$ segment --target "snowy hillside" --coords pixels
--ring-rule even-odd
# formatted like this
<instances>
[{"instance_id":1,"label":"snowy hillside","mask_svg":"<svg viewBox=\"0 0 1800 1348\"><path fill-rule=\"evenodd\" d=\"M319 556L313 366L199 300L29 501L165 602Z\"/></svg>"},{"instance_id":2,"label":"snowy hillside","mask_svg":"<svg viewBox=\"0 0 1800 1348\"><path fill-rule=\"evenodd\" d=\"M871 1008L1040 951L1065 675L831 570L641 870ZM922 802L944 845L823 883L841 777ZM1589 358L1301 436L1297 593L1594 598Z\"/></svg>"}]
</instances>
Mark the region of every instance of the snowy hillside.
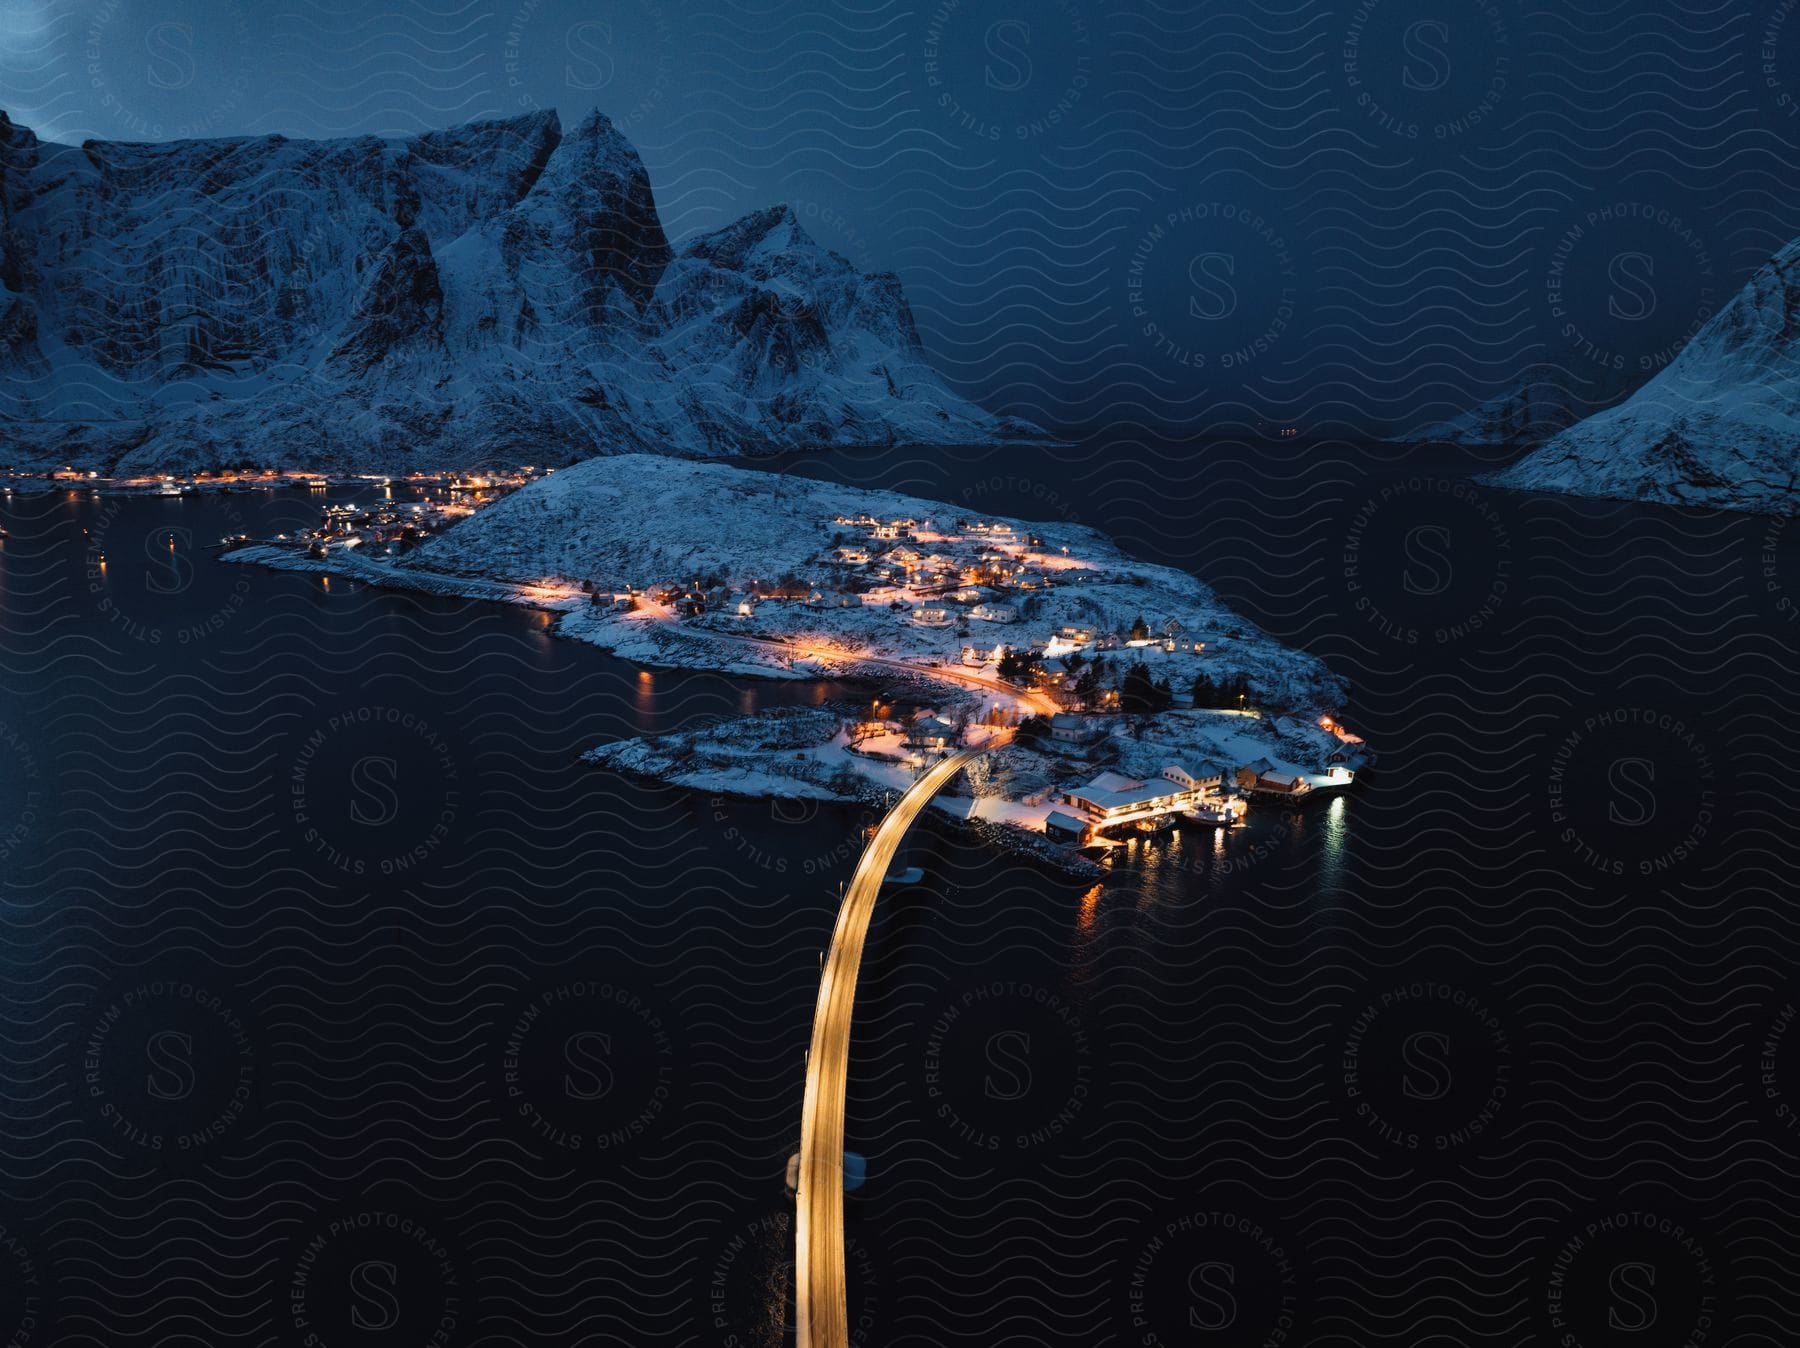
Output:
<instances>
[{"instance_id":1,"label":"snowy hillside","mask_svg":"<svg viewBox=\"0 0 1800 1348\"><path fill-rule=\"evenodd\" d=\"M1107 537L1083 526L989 518L983 522L1012 532L1019 566L1040 570L1052 583L1025 593L1014 579L986 589L979 600L1016 609L1019 620L1003 625L968 619L977 598L946 602L946 626L921 627L893 608L879 576L887 548L915 550L923 570L943 555L971 551L967 533L952 539L967 512L940 502L768 472L646 454L592 460L553 474L479 511L393 565L418 580L444 575L573 588L586 581L602 591L713 579L734 590L791 576L861 602L825 607L783 603L762 605L753 617L708 613L685 626L737 638L804 639L883 660L956 662L970 640L1023 644L1067 626L1123 632L1141 618L1159 636L1172 624L1188 642L1205 641L1207 668L1216 679L1245 674L1268 705L1313 713L1342 708L1345 690L1317 659L1279 644L1225 606L1207 586L1186 572L1127 559ZM650 663L669 663L669 653L643 644L660 625L571 614L564 631ZM839 521L917 519L921 529L910 544L870 545L868 528ZM1155 647L1119 657L1167 662L1174 677L1178 661ZM725 665L754 668L753 653L734 650Z\"/></svg>"},{"instance_id":2,"label":"snowy hillside","mask_svg":"<svg viewBox=\"0 0 1800 1348\"><path fill-rule=\"evenodd\" d=\"M238 464L389 472L543 463L633 449L692 455L848 443L974 443L1035 429L994 417L948 390L926 361L905 298L892 274L865 275L809 238L785 206L758 212L675 251L663 233L647 173L633 147L598 113L569 132L551 111L401 139L291 140L279 136L149 144L55 145L0 117L0 457L17 467L73 464L119 474Z\"/></svg>"},{"instance_id":3,"label":"snowy hillside","mask_svg":"<svg viewBox=\"0 0 1800 1348\"><path fill-rule=\"evenodd\" d=\"M1710 321L1663 372L1622 405L1589 418L1491 479L1500 486L1778 514L1800 513L1800 244L1797 240L1760 269L1733 301Z\"/></svg>"}]
</instances>

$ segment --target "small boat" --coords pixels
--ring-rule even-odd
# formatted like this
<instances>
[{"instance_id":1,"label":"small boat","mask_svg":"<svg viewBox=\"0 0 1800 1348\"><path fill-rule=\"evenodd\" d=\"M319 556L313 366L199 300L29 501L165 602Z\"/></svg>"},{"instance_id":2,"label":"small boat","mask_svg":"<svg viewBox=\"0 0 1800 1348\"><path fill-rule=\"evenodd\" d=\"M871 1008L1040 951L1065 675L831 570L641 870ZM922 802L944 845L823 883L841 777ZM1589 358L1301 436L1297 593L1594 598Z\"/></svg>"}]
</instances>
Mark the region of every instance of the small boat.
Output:
<instances>
[{"instance_id":1,"label":"small boat","mask_svg":"<svg viewBox=\"0 0 1800 1348\"><path fill-rule=\"evenodd\" d=\"M924 876L923 870L916 865L885 875L883 882L884 886L899 886L914 885L920 883Z\"/></svg>"},{"instance_id":2,"label":"small boat","mask_svg":"<svg viewBox=\"0 0 1800 1348\"><path fill-rule=\"evenodd\" d=\"M1161 833L1172 829L1175 824L1175 817L1171 814L1162 814L1153 817L1137 821L1135 825L1136 830L1141 833L1152 834Z\"/></svg>"},{"instance_id":3,"label":"small boat","mask_svg":"<svg viewBox=\"0 0 1800 1348\"><path fill-rule=\"evenodd\" d=\"M1184 822L1200 825L1229 828L1236 823L1238 817L1230 808L1228 802L1220 802L1216 804L1204 804L1195 806L1181 812Z\"/></svg>"}]
</instances>

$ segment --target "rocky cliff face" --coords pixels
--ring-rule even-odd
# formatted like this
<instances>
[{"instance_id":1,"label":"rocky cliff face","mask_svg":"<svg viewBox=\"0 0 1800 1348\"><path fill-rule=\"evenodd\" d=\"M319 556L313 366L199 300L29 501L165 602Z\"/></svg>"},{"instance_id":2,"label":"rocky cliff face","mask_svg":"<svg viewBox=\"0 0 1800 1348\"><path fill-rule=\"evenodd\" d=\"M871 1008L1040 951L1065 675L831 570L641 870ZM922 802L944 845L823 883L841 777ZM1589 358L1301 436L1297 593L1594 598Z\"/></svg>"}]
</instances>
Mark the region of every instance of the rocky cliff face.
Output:
<instances>
[{"instance_id":1,"label":"rocky cliff face","mask_svg":"<svg viewBox=\"0 0 1800 1348\"><path fill-rule=\"evenodd\" d=\"M1621 405L1586 419L1492 479L1501 486L1779 514L1800 514L1800 244L1797 240L1760 269L1740 293L1700 331L1666 369Z\"/></svg>"},{"instance_id":2,"label":"rocky cliff face","mask_svg":"<svg viewBox=\"0 0 1800 1348\"><path fill-rule=\"evenodd\" d=\"M280 136L144 145L92 141L78 147L44 143L0 114L0 463L34 467L65 462L108 471L170 470L242 462L391 472L547 461L632 449L705 455L837 443L978 442L1034 430L990 415L948 390L926 361L895 277L864 275L808 238L786 208L761 211L675 251L662 231L649 178L634 148L598 113L570 131L545 113L394 140L291 141Z\"/></svg>"}]
</instances>

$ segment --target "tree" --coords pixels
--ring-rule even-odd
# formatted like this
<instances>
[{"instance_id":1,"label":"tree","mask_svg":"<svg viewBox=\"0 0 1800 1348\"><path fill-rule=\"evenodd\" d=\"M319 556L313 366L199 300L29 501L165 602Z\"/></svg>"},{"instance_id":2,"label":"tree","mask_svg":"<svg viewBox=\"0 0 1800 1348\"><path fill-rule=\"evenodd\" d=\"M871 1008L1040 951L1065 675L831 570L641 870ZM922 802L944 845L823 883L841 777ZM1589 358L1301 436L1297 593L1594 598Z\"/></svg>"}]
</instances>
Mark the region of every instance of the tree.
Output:
<instances>
[{"instance_id":1,"label":"tree","mask_svg":"<svg viewBox=\"0 0 1800 1348\"><path fill-rule=\"evenodd\" d=\"M1239 708L1247 706L1251 693L1248 677L1240 673L1216 682L1204 675L1196 677L1194 692L1196 708Z\"/></svg>"},{"instance_id":2,"label":"tree","mask_svg":"<svg viewBox=\"0 0 1800 1348\"><path fill-rule=\"evenodd\" d=\"M1029 688L1035 685L1043 673L1039 656L1031 652L1019 652L1008 650L997 663L997 673L1005 681Z\"/></svg>"},{"instance_id":3,"label":"tree","mask_svg":"<svg viewBox=\"0 0 1800 1348\"><path fill-rule=\"evenodd\" d=\"M1156 690L1148 668L1141 663L1136 663L1127 671L1121 685L1121 709L1128 714L1147 714L1156 710Z\"/></svg>"},{"instance_id":4,"label":"tree","mask_svg":"<svg viewBox=\"0 0 1800 1348\"><path fill-rule=\"evenodd\" d=\"M1141 615L1134 620L1131 626L1129 639L1133 641L1140 641L1149 639L1149 628Z\"/></svg>"},{"instance_id":5,"label":"tree","mask_svg":"<svg viewBox=\"0 0 1800 1348\"><path fill-rule=\"evenodd\" d=\"M1098 700L1100 687L1100 666L1096 664L1084 668L1074 683L1073 690L1085 709L1092 710Z\"/></svg>"}]
</instances>

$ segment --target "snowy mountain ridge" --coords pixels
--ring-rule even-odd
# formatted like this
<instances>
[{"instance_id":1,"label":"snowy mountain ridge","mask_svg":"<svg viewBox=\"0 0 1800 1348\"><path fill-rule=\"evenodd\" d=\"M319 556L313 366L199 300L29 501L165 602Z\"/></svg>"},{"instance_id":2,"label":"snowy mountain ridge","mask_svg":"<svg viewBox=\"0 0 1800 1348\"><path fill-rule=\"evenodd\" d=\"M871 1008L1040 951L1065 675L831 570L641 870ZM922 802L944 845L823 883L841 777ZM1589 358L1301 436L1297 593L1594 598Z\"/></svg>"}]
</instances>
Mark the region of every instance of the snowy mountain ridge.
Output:
<instances>
[{"instance_id":1,"label":"snowy mountain ridge","mask_svg":"<svg viewBox=\"0 0 1800 1348\"><path fill-rule=\"evenodd\" d=\"M1667 367L1622 404L1583 420L1489 480L1506 487L1784 515L1800 513L1800 243L1797 239L1759 269L1738 295L1706 324Z\"/></svg>"},{"instance_id":2,"label":"snowy mountain ridge","mask_svg":"<svg viewBox=\"0 0 1800 1348\"><path fill-rule=\"evenodd\" d=\"M635 149L597 112L569 131L547 111L408 137L307 141L271 136L151 144L46 142L0 115L0 429L16 467L74 464L120 475L241 463L383 473L550 462L633 449L695 455L857 443L976 443L1038 431L992 414L951 392L928 363L896 276L864 273L810 239L786 206L759 211L676 249L664 235L648 175Z\"/></svg>"}]
</instances>

